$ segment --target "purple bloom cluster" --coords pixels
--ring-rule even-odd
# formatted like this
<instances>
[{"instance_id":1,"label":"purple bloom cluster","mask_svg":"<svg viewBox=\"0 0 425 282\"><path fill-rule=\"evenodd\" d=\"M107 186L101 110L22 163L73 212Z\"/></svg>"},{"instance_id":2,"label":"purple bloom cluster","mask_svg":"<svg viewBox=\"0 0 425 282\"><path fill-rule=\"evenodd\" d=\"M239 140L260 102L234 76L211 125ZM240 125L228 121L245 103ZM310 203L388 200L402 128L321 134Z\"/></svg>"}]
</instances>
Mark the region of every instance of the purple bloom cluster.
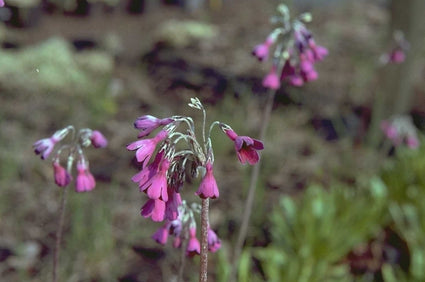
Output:
<instances>
[{"instance_id":1,"label":"purple bloom cluster","mask_svg":"<svg viewBox=\"0 0 425 282\"><path fill-rule=\"evenodd\" d=\"M76 137L67 144L63 144L57 149L52 162L55 182L59 187L67 187L72 180L71 171L75 157L77 157L77 163L76 165L77 175L75 183L75 188L77 192L83 192L93 190L96 184L95 180L89 169L88 161L86 159L83 152L83 148L91 145L96 148L103 148L107 146L107 140L101 132L88 129L81 129L78 133ZM39 140L33 144L34 152L44 160L50 156L58 143L62 142L67 135L71 132L74 133L75 129L71 126L57 131L50 137ZM67 152L66 158L67 168L63 167L60 162L61 156L65 152Z\"/></svg>"},{"instance_id":2,"label":"purple bloom cluster","mask_svg":"<svg viewBox=\"0 0 425 282\"><path fill-rule=\"evenodd\" d=\"M146 194L148 199L141 209L141 215L146 218L150 218L156 222L167 222L154 235L154 239L163 245L171 233L176 237L174 246L179 246L182 239L181 233L176 231L182 229L187 231L189 243L187 253L191 255L199 252L199 242L196 238L196 224L193 214L183 200L180 193L187 178L196 178L201 173L201 178L196 195L203 199L209 198L214 199L219 197L219 189L213 172L214 158L210 136L211 130L215 125L219 125L223 132L234 142L237 155L241 163L256 164L259 160L258 150L263 150L263 144L259 141L246 136L238 136L228 125L218 122L211 124L208 136L205 131L205 114L202 138L202 143L196 138L194 121L190 117L180 116L175 116L162 119L149 115L145 115L136 119L133 126L139 130L138 140L127 145L127 149L135 152L135 157L141 168L131 179L138 184L140 191ZM220 246L220 241L211 229L211 251L217 250ZM193 98L188 106L201 110L206 113L199 99ZM188 126L183 130L178 130L181 125ZM152 137L148 136L158 129L158 132Z\"/></svg>"},{"instance_id":3,"label":"purple bloom cluster","mask_svg":"<svg viewBox=\"0 0 425 282\"><path fill-rule=\"evenodd\" d=\"M311 33L299 19L289 23L289 17L286 13L279 21L284 23L284 27L275 29L267 38L264 42L256 46L252 52L260 61L264 61L268 58L271 48L275 46L275 51L272 59L273 63L269 72L264 78L262 83L264 87L276 90L280 88L282 81L294 86L301 86L306 82L312 81L318 79L318 74L314 67L315 63L324 59L328 54L328 50L324 47L316 44Z\"/></svg>"}]
</instances>

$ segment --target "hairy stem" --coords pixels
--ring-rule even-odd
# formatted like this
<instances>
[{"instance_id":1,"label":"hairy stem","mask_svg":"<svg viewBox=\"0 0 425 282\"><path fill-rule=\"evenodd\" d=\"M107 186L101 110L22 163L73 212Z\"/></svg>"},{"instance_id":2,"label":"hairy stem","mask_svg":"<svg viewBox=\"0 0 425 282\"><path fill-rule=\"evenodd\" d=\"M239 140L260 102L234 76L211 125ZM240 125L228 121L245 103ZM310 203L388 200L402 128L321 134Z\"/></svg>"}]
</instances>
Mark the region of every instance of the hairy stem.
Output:
<instances>
[{"instance_id":1,"label":"hairy stem","mask_svg":"<svg viewBox=\"0 0 425 282\"><path fill-rule=\"evenodd\" d=\"M208 278L208 238L209 216L209 200L207 197L206 199L202 199L201 218L201 239L200 246L201 244L200 255L200 272L199 281L202 282L207 282Z\"/></svg>"},{"instance_id":2,"label":"hairy stem","mask_svg":"<svg viewBox=\"0 0 425 282\"><path fill-rule=\"evenodd\" d=\"M61 194L61 199L59 209L59 219L58 226L56 232L55 244L53 262L52 281L54 282L58 282L57 273L59 266L59 259L61 246L62 234L64 222L64 218L67 199L68 189L67 187L63 187Z\"/></svg>"},{"instance_id":3,"label":"hairy stem","mask_svg":"<svg viewBox=\"0 0 425 282\"><path fill-rule=\"evenodd\" d=\"M243 245L246 238L249 224L250 218L252 211L255 193L259 175L260 170L260 166L261 160L256 164L255 164L252 170L249 189L248 194L243 211L244 211L240 230L239 231L237 240L234 248L232 269L230 279L230 281L236 281L236 274L239 262L239 258L242 251ZM265 137L267 129L271 115L274 99L276 92L270 90L267 95L267 98L265 108L262 119L259 138L261 141L265 142Z\"/></svg>"}]
</instances>

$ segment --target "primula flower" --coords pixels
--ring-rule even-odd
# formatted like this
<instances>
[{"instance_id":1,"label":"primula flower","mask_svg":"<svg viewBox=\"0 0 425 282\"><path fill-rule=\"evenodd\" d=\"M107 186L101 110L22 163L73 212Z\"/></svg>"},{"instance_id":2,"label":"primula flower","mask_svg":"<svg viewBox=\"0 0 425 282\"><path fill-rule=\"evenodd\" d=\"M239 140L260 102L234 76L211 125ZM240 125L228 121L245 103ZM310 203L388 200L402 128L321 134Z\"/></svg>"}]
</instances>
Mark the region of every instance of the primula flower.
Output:
<instances>
[{"instance_id":1,"label":"primula flower","mask_svg":"<svg viewBox=\"0 0 425 282\"><path fill-rule=\"evenodd\" d=\"M60 165L59 161L55 161L53 162L54 176L55 182L58 186L63 187L67 186L71 181L72 179L71 175L68 172L65 168Z\"/></svg>"},{"instance_id":2,"label":"primula flower","mask_svg":"<svg viewBox=\"0 0 425 282\"><path fill-rule=\"evenodd\" d=\"M37 155L40 154L43 160L49 157L50 153L52 152L55 145L58 141L59 140L56 140L52 137L48 138L47 138L39 140L33 144L34 150Z\"/></svg>"},{"instance_id":3,"label":"primula flower","mask_svg":"<svg viewBox=\"0 0 425 282\"><path fill-rule=\"evenodd\" d=\"M96 148L103 148L107 146L108 142L106 138L104 136L100 131L94 130L91 135L90 138L92 145Z\"/></svg>"},{"instance_id":4,"label":"primula flower","mask_svg":"<svg viewBox=\"0 0 425 282\"><path fill-rule=\"evenodd\" d=\"M199 196L204 199L207 198L218 198L219 196L219 192L216 181L213 174L213 167L211 163L212 162L207 162L206 167L206 173L201 182L197 192L195 194Z\"/></svg>"},{"instance_id":5,"label":"primula flower","mask_svg":"<svg viewBox=\"0 0 425 282\"><path fill-rule=\"evenodd\" d=\"M77 163L77 170L76 189L77 192L81 192L90 191L94 188L96 184L95 180L93 176L89 170L87 162L83 160L79 160Z\"/></svg>"},{"instance_id":6,"label":"primula flower","mask_svg":"<svg viewBox=\"0 0 425 282\"><path fill-rule=\"evenodd\" d=\"M144 168L142 170L132 177L132 181L138 183L139 183L140 192L141 191L143 191L142 187L150 178L158 172L158 169L160 164L163 159L164 155L164 151L162 149L161 151L157 153L153 162Z\"/></svg>"},{"instance_id":7,"label":"primula flower","mask_svg":"<svg viewBox=\"0 0 425 282\"><path fill-rule=\"evenodd\" d=\"M169 199L166 203L165 218L168 220L172 221L177 219L179 214L178 209L182 202L181 198L180 193L177 193L174 189L168 188L167 189Z\"/></svg>"},{"instance_id":8,"label":"primula flower","mask_svg":"<svg viewBox=\"0 0 425 282\"><path fill-rule=\"evenodd\" d=\"M149 161L158 143L162 141L167 138L168 133L166 130L162 130L153 138L149 139L139 140L128 145L127 148L129 150L136 150L136 157L138 162L143 162L143 167L145 167Z\"/></svg>"},{"instance_id":9,"label":"primula flower","mask_svg":"<svg viewBox=\"0 0 425 282\"><path fill-rule=\"evenodd\" d=\"M167 222L164 226L160 227L152 236L152 240L153 239L158 243L162 245L165 245L167 242L168 237L169 233L170 226L171 226L170 222Z\"/></svg>"},{"instance_id":10,"label":"primula flower","mask_svg":"<svg viewBox=\"0 0 425 282\"><path fill-rule=\"evenodd\" d=\"M146 218L150 217L154 221L159 222L164 220L165 212L165 202L160 199L149 199L141 209L141 215Z\"/></svg>"},{"instance_id":11,"label":"primula flower","mask_svg":"<svg viewBox=\"0 0 425 282\"><path fill-rule=\"evenodd\" d=\"M243 164L247 162L252 165L259 161L259 155L257 151L264 149L263 143L261 141L251 138L247 136L238 136L232 129L228 129L224 131L228 137L233 141L234 141L235 147L239 161Z\"/></svg>"},{"instance_id":12,"label":"primula flower","mask_svg":"<svg viewBox=\"0 0 425 282\"><path fill-rule=\"evenodd\" d=\"M405 61L405 55L404 51L400 48L397 48L391 52L389 56L389 61L393 63L397 64L401 63Z\"/></svg>"},{"instance_id":13,"label":"primula flower","mask_svg":"<svg viewBox=\"0 0 425 282\"><path fill-rule=\"evenodd\" d=\"M407 146L411 149L415 149L419 147L419 142L418 138L414 135L410 135L406 137L406 141L405 141Z\"/></svg>"},{"instance_id":14,"label":"primula flower","mask_svg":"<svg viewBox=\"0 0 425 282\"><path fill-rule=\"evenodd\" d=\"M200 243L196 236L196 228L192 227L190 228L189 229L189 240L186 251L186 255L190 256L191 257L197 254L200 254Z\"/></svg>"},{"instance_id":15,"label":"primula flower","mask_svg":"<svg viewBox=\"0 0 425 282\"><path fill-rule=\"evenodd\" d=\"M266 40L266 41L261 44L257 45L254 49L252 53L255 56L261 61L265 59L267 59L270 47L274 42L275 41L273 37L271 36L269 36Z\"/></svg>"},{"instance_id":16,"label":"primula flower","mask_svg":"<svg viewBox=\"0 0 425 282\"><path fill-rule=\"evenodd\" d=\"M160 199L166 202L168 201L167 184L167 172L170 165L170 161L166 158L162 161L159 171L149 179L142 185L140 187L140 191L145 191L150 199Z\"/></svg>"},{"instance_id":17,"label":"primula flower","mask_svg":"<svg viewBox=\"0 0 425 282\"><path fill-rule=\"evenodd\" d=\"M318 61L322 61L328 54L328 52L327 48L324 47L319 45L316 45L315 41L312 38L308 40L309 47L310 47L313 53L314 57L314 59Z\"/></svg>"},{"instance_id":18,"label":"primula flower","mask_svg":"<svg viewBox=\"0 0 425 282\"><path fill-rule=\"evenodd\" d=\"M4 0L0 0L0 7L4 7L5 3L4 4Z\"/></svg>"},{"instance_id":19,"label":"primula flower","mask_svg":"<svg viewBox=\"0 0 425 282\"><path fill-rule=\"evenodd\" d=\"M264 78L262 84L264 87L269 88L275 90L279 89L280 85L280 81L277 73L276 66L273 65L270 71Z\"/></svg>"},{"instance_id":20,"label":"primula flower","mask_svg":"<svg viewBox=\"0 0 425 282\"><path fill-rule=\"evenodd\" d=\"M168 124L172 122L174 120L171 118L160 119L150 115L143 115L145 116L138 117L134 123L134 127L141 130L138 136L139 139L148 135L154 130L160 126L163 126Z\"/></svg>"},{"instance_id":21,"label":"primula flower","mask_svg":"<svg viewBox=\"0 0 425 282\"><path fill-rule=\"evenodd\" d=\"M221 245L221 241L218 237L216 233L210 228L208 228L208 247L209 251L213 252L213 253L220 249Z\"/></svg>"}]
</instances>

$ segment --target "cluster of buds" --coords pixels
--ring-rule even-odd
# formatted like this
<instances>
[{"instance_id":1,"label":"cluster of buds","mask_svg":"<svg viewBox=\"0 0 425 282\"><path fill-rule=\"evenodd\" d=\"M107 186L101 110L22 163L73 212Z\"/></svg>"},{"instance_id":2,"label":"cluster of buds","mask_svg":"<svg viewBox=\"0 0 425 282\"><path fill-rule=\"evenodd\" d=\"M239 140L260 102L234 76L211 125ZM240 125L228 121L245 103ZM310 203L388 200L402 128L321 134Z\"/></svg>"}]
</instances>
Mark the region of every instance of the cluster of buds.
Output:
<instances>
[{"instance_id":1,"label":"cluster of buds","mask_svg":"<svg viewBox=\"0 0 425 282\"><path fill-rule=\"evenodd\" d=\"M385 135L392 143L395 147L399 146L404 143L408 148L415 149L419 146L419 141L416 128L413 124L412 118L409 116L396 116L388 120L381 121L381 128Z\"/></svg>"},{"instance_id":2,"label":"cluster of buds","mask_svg":"<svg viewBox=\"0 0 425 282\"><path fill-rule=\"evenodd\" d=\"M410 47L410 43L406 40L402 31L397 30L393 34L393 47L392 47L390 52L382 55L380 59L381 64L389 64L387 63L399 64L405 61L406 54Z\"/></svg>"},{"instance_id":3,"label":"cluster of buds","mask_svg":"<svg viewBox=\"0 0 425 282\"><path fill-rule=\"evenodd\" d=\"M170 235L174 237L172 245L176 248L180 248L182 246L182 242L187 241L186 252L186 256L193 256L200 253L200 243L196 235L196 222L194 214L199 214L201 208L199 204L193 203L189 207L184 199L178 209L178 215L177 219L171 221L167 220L164 225L155 232L152 237L156 242L162 245L165 245ZM208 250L215 253L221 246L221 241L215 232L210 228L208 228Z\"/></svg>"},{"instance_id":4,"label":"cluster of buds","mask_svg":"<svg viewBox=\"0 0 425 282\"><path fill-rule=\"evenodd\" d=\"M95 180L89 169L89 164L84 154L83 149L91 145L96 148L102 148L107 146L107 141L103 134L96 130L86 129L80 129L76 135L75 129L73 126L69 126L55 132L51 137L39 140L32 145L36 154L41 156L41 159L45 160L50 156L56 147L57 148L52 159L55 183L61 187L66 187L72 180L72 168L75 160L77 160L76 165L77 175L75 183L76 192L83 192L92 190L96 184ZM66 168L61 165L61 156L66 155ZM73 136L67 144L63 141L69 134Z\"/></svg>"},{"instance_id":5,"label":"cluster of buds","mask_svg":"<svg viewBox=\"0 0 425 282\"><path fill-rule=\"evenodd\" d=\"M282 3L278 8L279 15L272 18L273 22L281 26L275 28L263 43L256 46L252 52L260 61L264 61L268 59L271 47L275 47L272 59L272 68L262 81L264 87L276 90L280 87L282 81L294 86L301 86L306 82L318 79L318 74L314 67L315 62L323 60L328 53L327 49L316 44L311 33L304 24L311 21L311 15L307 13L302 14L291 22L288 8Z\"/></svg>"},{"instance_id":6,"label":"cluster of buds","mask_svg":"<svg viewBox=\"0 0 425 282\"><path fill-rule=\"evenodd\" d=\"M203 199L209 198L213 199L219 197L219 190L213 173L214 157L210 135L213 128L217 126L233 141L239 161L243 163L256 164L259 160L259 155L257 151L263 149L263 144L259 141L246 136L238 136L229 125L216 121L211 124L207 133L205 129L206 119L206 112L201 102L196 98L192 98L188 106L202 111L203 115L202 134L202 142L197 139L194 122L191 117L181 116L174 116L162 119L147 115L139 117L134 124L135 128L141 131L137 134L140 139L128 145L127 150L136 151L136 161L141 164L141 170L132 177L132 181L138 184L140 191L147 195L148 200L141 209L141 215L146 218L150 217L153 221L160 222L165 220L169 223L179 219L183 203L180 193L186 180L190 178L195 178L201 175L200 188L194 193ZM153 138L146 138L149 134L158 129L159 130ZM178 130L181 125L186 127L184 131Z\"/></svg>"}]
</instances>

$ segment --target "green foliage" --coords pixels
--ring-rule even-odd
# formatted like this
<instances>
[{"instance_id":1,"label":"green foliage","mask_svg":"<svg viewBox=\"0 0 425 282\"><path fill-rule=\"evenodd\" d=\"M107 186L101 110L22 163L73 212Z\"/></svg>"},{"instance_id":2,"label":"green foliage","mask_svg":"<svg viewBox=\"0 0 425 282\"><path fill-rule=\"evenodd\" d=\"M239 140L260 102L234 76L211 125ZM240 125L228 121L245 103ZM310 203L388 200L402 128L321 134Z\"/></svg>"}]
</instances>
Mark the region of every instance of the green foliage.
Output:
<instances>
[{"instance_id":1,"label":"green foliage","mask_svg":"<svg viewBox=\"0 0 425 282\"><path fill-rule=\"evenodd\" d=\"M255 256L259 258L264 269L268 281L350 281L350 276L348 266L340 263L351 249L360 243L366 241L376 233L385 219L383 215L386 199L385 187L377 180L370 182L371 190L357 190L337 184L328 190L318 186L310 186L297 200L287 196L281 198L280 203L271 216L272 225L271 230L272 242L267 248L255 250Z\"/></svg>"}]
</instances>

